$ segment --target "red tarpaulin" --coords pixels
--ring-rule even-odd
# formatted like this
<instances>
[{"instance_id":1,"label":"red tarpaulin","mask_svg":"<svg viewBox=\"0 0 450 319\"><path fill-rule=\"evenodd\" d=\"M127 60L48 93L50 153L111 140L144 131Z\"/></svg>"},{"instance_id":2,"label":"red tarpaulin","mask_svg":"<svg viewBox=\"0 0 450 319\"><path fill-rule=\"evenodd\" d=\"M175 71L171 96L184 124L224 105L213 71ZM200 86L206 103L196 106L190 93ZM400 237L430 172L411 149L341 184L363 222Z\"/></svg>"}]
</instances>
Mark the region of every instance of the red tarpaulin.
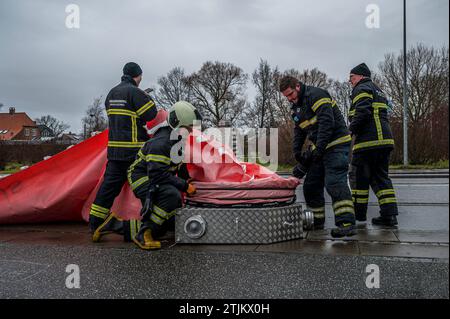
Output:
<instances>
[{"instance_id":1,"label":"red tarpaulin","mask_svg":"<svg viewBox=\"0 0 450 319\"><path fill-rule=\"evenodd\" d=\"M60 153L15 174L0 179L0 224L29 223L88 220L90 207L99 188L106 165L106 155L108 136L107 130ZM231 150L215 141L208 140L197 131L188 138L186 150L186 159L192 158L195 162L187 164L189 173L194 179L199 192L191 200L208 203L235 203L237 196L255 203L254 197L263 197L265 202L275 199L292 197L299 182L296 178L283 179L268 169L256 164L238 162ZM138 218L141 204L132 193L127 183L111 209L125 219ZM147 125L151 127L164 117L165 113L160 111L159 117ZM210 190L220 188L220 195ZM259 190L256 196L252 189ZM197 160L200 152L202 161Z\"/></svg>"}]
</instances>

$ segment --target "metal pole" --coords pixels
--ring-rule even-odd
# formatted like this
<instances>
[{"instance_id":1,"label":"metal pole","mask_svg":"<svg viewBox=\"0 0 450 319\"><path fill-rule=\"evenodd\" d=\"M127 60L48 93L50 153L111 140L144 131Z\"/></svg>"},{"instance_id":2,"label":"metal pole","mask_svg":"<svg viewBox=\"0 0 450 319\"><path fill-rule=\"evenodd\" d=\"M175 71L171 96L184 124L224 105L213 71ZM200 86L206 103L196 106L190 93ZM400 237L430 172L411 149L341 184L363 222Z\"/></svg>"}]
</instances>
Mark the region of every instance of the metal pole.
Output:
<instances>
[{"instance_id":1,"label":"metal pole","mask_svg":"<svg viewBox=\"0 0 450 319\"><path fill-rule=\"evenodd\" d=\"M403 110L403 166L407 166L409 162L408 157L408 98L407 75L407 55L406 32L406 0L404 0L403 3L403 63L404 91L403 96L404 101Z\"/></svg>"}]
</instances>

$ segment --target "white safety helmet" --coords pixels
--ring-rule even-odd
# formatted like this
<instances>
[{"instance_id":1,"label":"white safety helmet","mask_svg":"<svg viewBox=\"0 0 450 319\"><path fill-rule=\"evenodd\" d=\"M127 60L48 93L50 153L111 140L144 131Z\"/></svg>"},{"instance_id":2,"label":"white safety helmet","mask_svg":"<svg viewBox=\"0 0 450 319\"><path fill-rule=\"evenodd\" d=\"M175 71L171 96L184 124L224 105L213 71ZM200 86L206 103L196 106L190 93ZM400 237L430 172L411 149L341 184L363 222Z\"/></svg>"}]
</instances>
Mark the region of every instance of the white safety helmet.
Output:
<instances>
[{"instance_id":1,"label":"white safety helmet","mask_svg":"<svg viewBox=\"0 0 450 319\"><path fill-rule=\"evenodd\" d=\"M188 102L184 101L178 101L169 109L167 118L167 122L172 129L176 129L182 127L191 127L194 125L194 121L201 121L202 117L198 111L193 105Z\"/></svg>"}]
</instances>

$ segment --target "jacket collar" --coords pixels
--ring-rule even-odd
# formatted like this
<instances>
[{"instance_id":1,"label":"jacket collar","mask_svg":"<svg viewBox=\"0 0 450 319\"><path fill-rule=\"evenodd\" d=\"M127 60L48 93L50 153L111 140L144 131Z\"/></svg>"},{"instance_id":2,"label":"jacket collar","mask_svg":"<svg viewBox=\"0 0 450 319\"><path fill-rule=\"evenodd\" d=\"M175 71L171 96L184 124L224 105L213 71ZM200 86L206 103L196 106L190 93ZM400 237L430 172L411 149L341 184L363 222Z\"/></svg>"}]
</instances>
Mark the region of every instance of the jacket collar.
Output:
<instances>
[{"instance_id":1,"label":"jacket collar","mask_svg":"<svg viewBox=\"0 0 450 319\"><path fill-rule=\"evenodd\" d=\"M122 83L123 82L130 83L135 86L137 86L136 82L135 82L131 76L127 75L123 75L121 78Z\"/></svg>"}]
</instances>

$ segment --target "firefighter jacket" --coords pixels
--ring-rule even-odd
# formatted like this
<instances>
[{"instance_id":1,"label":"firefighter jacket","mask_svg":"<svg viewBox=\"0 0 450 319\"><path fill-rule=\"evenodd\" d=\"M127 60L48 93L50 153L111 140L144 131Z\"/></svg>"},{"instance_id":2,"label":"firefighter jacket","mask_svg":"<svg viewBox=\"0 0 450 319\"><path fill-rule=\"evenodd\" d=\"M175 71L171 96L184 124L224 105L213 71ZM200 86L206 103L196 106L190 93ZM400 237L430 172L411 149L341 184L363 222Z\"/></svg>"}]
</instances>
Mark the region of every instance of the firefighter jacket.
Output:
<instances>
[{"instance_id":1,"label":"firefighter jacket","mask_svg":"<svg viewBox=\"0 0 450 319\"><path fill-rule=\"evenodd\" d=\"M186 191L188 187L186 180L176 176L179 170L186 168L181 161L177 163L172 162L171 157L171 149L176 143L180 143L179 139L171 141L170 137L172 130L169 126L158 129L153 137L148 141L144 145L139 151L134 162L128 170L128 180L132 189L136 193L137 189L147 184L153 185L170 184L174 186L181 191ZM174 148L178 157L182 154L177 152L183 148L175 146Z\"/></svg>"},{"instance_id":2,"label":"firefighter jacket","mask_svg":"<svg viewBox=\"0 0 450 319\"><path fill-rule=\"evenodd\" d=\"M297 103L293 103L292 108L292 116L295 125L294 130L294 136L293 151L296 156L300 154L304 143L307 137L312 142L313 146L319 152L323 153L337 145L350 144L351 138L343 117L336 103L326 90L301 84L300 95Z\"/></svg>"},{"instance_id":3,"label":"firefighter jacket","mask_svg":"<svg viewBox=\"0 0 450 319\"><path fill-rule=\"evenodd\" d=\"M371 149L382 148L393 148L394 142L388 119L388 103L385 95L378 86L373 83L371 79L363 79L354 87L351 98L352 104L349 113L350 131L355 137L355 143L352 151L357 152Z\"/></svg>"},{"instance_id":4,"label":"firefighter jacket","mask_svg":"<svg viewBox=\"0 0 450 319\"><path fill-rule=\"evenodd\" d=\"M134 80L129 76L123 75L121 83L112 89L107 96L105 102L109 125L108 160L130 161L134 160L137 152L144 144L148 137L145 126L146 122L151 120L156 116L157 112L155 104L149 95L145 92L138 88Z\"/></svg>"}]
</instances>

